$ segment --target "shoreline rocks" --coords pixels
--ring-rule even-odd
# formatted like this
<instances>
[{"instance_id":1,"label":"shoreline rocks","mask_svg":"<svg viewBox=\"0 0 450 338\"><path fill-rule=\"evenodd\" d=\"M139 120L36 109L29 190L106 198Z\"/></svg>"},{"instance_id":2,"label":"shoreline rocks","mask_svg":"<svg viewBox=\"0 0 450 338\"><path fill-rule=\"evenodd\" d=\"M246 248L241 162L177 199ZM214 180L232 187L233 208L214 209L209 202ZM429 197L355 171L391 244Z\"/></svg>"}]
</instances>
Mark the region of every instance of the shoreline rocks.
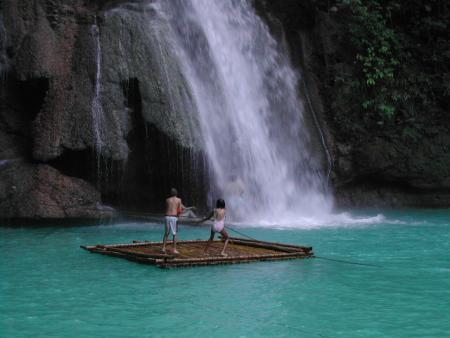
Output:
<instances>
[{"instance_id":1,"label":"shoreline rocks","mask_svg":"<svg viewBox=\"0 0 450 338\"><path fill-rule=\"evenodd\" d=\"M116 214L114 208L102 207L100 193L91 185L80 179L64 175L55 169L45 164L31 164L20 161L3 164L0 173L0 218L93 218L112 217Z\"/></svg>"}]
</instances>

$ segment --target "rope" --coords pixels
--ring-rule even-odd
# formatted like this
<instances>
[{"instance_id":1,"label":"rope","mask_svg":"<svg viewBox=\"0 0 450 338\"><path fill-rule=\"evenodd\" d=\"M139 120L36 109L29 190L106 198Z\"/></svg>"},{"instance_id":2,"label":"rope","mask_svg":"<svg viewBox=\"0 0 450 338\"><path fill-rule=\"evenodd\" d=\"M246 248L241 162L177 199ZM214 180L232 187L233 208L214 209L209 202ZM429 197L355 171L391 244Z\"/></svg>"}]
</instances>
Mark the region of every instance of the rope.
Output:
<instances>
[{"instance_id":1,"label":"rope","mask_svg":"<svg viewBox=\"0 0 450 338\"><path fill-rule=\"evenodd\" d=\"M112 209L102 209L102 207L100 207L92 205L81 205L83 204L77 205L69 205L65 206L65 205L52 204L42 203L41 201L40 205L43 206L60 208L64 210L66 209L70 209L81 208L84 210L100 211L104 211L117 212L116 208L110 207ZM106 208L108 208L107 205Z\"/></svg>"},{"instance_id":2,"label":"rope","mask_svg":"<svg viewBox=\"0 0 450 338\"><path fill-rule=\"evenodd\" d=\"M257 241L258 240L254 238L245 234L234 229L229 226L223 226L229 230L238 234L249 239Z\"/></svg>"},{"instance_id":3,"label":"rope","mask_svg":"<svg viewBox=\"0 0 450 338\"><path fill-rule=\"evenodd\" d=\"M133 211L117 209L113 207L107 207L103 210L101 206L89 205L67 205L67 206L55 204L40 203L41 206L54 207L63 209L63 210L80 208L81 209L89 211L110 212L133 217L135 215L147 217L152 218L160 218L164 217L164 214L145 212ZM178 218L191 219L196 219L193 217L187 216L183 216L179 215Z\"/></svg>"},{"instance_id":4,"label":"rope","mask_svg":"<svg viewBox=\"0 0 450 338\"><path fill-rule=\"evenodd\" d=\"M330 261L347 264L358 265L374 267L378 267L380 268L383 266L373 264L365 263L352 262L350 261L333 259L325 257L317 256L313 256L316 258L317 258Z\"/></svg>"},{"instance_id":5,"label":"rope","mask_svg":"<svg viewBox=\"0 0 450 338\"><path fill-rule=\"evenodd\" d=\"M319 256L313 256L316 258L322 259L339 263L357 265L374 267L378 267L381 268L382 266L374 264L364 263L353 262L344 260L340 260ZM258 241L257 239L237 230L225 225L225 228L241 236L251 240ZM85 210L89 210L102 211L102 210L94 207L90 208L86 207L84 207ZM131 213L146 215L150 215L150 213L140 212L133 212ZM49 206L60 207L61 206L41 203L43 205ZM69 206L65 208L72 208L83 207L83 206ZM122 213L129 213L126 211L122 211ZM157 214L152 214L152 215L156 216L160 216ZM191 218L189 217L183 217L186 218ZM178 218L182 218L182 216L180 217Z\"/></svg>"},{"instance_id":6,"label":"rope","mask_svg":"<svg viewBox=\"0 0 450 338\"><path fill-rule=\"evenodd\" d=\"M301 78L305 91L305 96L307 100L308 105L312 114L314 123L319 133L321 140L321 144L325 152L327 159L328 165L327 178L327 182L329 185L329 181L332 169L333 164L331 155L326 141L321 127L311 101L309 91L305 80L303 76L301 76Z\"/></svg>"},{"instance_id":7,"label":"rope","mask_svg":"<svg viewBox=\"0 0 450 338\"><path fill-rule=\"evenodd\" d=\"M355 265L367 266L374 267L382 268L382 266L374 264L365 263L361 263L343 260L334 259L320 256L315 256L314 254L314 258L317 258L321 259L335 262L339 263ZM240 235L249 239L257 241L258 240L254 238L245 234L234 229L229 226L225 226L225 228Z\"/></svg>"},{"instance_id":8,"label":"rope","mask_svg":"<svg viewBox=\"0 0 450 338\"><path fill-rule=\"evenodd\" d=\"M142 212L138 211L125 210L121 209L117 209L117 212L133 217L133 215L139 215L148 217L153 218L163 218L165 215L161 213ZM179 215L176 217L180 218L189 219L198 219L195 217Z\"/></svg>"}]
</instances>

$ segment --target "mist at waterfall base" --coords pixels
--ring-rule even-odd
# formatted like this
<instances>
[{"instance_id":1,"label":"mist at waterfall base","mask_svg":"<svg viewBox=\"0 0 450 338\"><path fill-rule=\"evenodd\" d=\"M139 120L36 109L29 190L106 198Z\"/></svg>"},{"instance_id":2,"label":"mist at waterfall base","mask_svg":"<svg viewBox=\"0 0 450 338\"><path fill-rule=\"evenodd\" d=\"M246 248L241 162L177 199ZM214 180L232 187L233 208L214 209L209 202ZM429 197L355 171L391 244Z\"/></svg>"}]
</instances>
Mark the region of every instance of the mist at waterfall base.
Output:
<instances>
[{"instance_id":1,"label":"mist at waterfall base","mask_svg":"<svg viewBox=\"0 0 450 338\"><path fill-rule=\"evenodd\" d=\"M0 227L0 296L0 337L30 337L339 337L448 337L450 330L448 315L450 311L450 269L448 257L450 251L449 210L408 210L403 211L382 211L386 219L373 224L328 227L276 229L269 227L238 227L240 231L262 240L314 246L315 255L347 261L374 264L380 267L345 264L319 259L294 260L165 270L112 257L89 253L78 246L89 244L128 243L135 239L161 241L164 224L148 223L128 223L105 226L14 228ZM209 227L181 226L179 235L182 240L209 238ZM377 217L374 213L366 212L364 217Z\"/></svg>"},{"instance_id":2,"label":"mist at waterfall base","mask_svg":"<svg viewBox=\"0 0 450 338\"><path fill-rule=\"evenodd\" d=\"M312 140L305 125L303 104L298 95L298 76L286 56L287 52L281 50L265 23L257 16L249 1L221 1L194 0L190 1L155 1L148 5L156 12L158 19L152 24L166 27L159 30L162 43L168 44L179 61L189 86L200 124L204 147L212 170L211 201L222 196L228 205L230 219L253 223L288 225L330 223L336 217L342 218L347 215L332 215L332 196L328 193L321 162L322 153L312 153Z\"/></svg>"}]
</instances>

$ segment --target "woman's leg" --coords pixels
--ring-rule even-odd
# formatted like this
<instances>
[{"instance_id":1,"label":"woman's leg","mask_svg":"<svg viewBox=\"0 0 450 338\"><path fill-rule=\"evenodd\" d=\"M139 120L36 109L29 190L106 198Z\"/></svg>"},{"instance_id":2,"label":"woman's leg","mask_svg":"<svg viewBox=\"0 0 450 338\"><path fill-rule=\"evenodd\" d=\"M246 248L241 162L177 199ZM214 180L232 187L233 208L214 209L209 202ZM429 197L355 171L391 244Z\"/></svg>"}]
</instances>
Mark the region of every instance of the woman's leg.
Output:
<instances>
[{"instance_id":1,"label":"woman's leg","mask_svg":"<svg viewBox=\"0 0 450 338\"><path fill-rule=\"evenodd\" d=\"M212 229L211 232L210 237L204 249L203 254L204 255L205 255L207 251L209 246L214 239L215 233Z\"/></svg>"},{"instance_id":2,"label":"woman's leg","mask_svg":"<svg viewBox=\"0 0 450 338\"><path fill-rule=\"evenodd\" d=\"M225 252L227 246L229 241L229 237L227 232L226 232L224 228L221 232L222 238L225 238L225 243L223 249L221 253L222 256L227 256L227 254Z\"/></svg>"}]
</instances>

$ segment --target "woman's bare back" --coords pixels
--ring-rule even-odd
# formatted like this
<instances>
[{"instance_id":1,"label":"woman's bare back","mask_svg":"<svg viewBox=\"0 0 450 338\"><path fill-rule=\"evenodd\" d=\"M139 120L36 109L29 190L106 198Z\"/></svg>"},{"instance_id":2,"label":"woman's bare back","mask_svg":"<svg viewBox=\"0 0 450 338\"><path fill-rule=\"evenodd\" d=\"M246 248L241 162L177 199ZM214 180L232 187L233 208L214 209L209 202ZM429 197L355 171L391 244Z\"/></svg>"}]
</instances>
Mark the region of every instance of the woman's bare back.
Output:
<instances>
[{"instance_id":1,"label":"woman's bare back","mask_svg":"<svg viewBox=\"0 0 450 338\"><path fill-rule=\"evenodd\" d=\"M221 221L225 219L226 211L226 209L224 208L217 208L215 209L214 210L214 217L216 221Z\"/></svg>"}]
</instances>

